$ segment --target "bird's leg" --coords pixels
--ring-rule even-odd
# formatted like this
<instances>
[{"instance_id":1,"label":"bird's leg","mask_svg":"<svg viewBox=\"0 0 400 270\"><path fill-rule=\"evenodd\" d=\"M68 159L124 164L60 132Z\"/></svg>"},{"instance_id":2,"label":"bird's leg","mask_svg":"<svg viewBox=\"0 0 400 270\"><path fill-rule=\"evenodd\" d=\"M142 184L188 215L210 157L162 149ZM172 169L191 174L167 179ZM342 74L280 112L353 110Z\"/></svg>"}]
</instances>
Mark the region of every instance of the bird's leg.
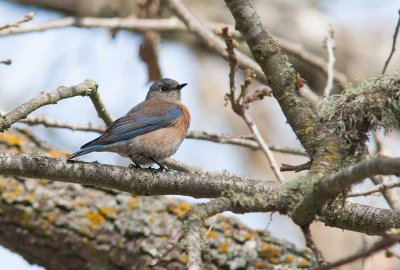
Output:
<instances>
[{"instance_id":1,"label":"bird's leg","mask_svg":"<svg viewBox=\"0 0 400 270\"><path fill-rule=\"evenodd\" d=\"M141 169L142 167L140 165L136 164L134 160L133 159L132 155L129 155L130 160L131 158L132 164L129 165L129 168L137 168Z\"/></svg>"},{"instance_id":2,"label":"bird's leg","mask_svg":"<svg viewBox=\"0 0 400 270\"><path fill-rule=\"evenodd\" d=\"M159 169L154 169L155 172L162 171L169 171L171 170L159 162L154 159L150 157L148 158L159 166Z\"/></svg>"}]
</instances>

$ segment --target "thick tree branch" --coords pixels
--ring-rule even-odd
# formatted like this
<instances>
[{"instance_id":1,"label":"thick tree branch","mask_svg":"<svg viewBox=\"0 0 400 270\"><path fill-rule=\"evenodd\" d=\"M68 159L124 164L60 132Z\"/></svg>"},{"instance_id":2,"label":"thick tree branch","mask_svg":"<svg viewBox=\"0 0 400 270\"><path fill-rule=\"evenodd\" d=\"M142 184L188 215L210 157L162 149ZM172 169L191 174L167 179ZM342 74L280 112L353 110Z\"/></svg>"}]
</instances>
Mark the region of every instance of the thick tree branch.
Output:
<instances>
[{"instance_id":1,"label":"thick tree branch","mask_svg":"<svg viewBox=\"0 0 400 270\"><path fill-rule=\"evenodd\" d=\"M136 170L122 167L96 163L74 162L66 162L61 159L50 158L33 155L0 153L0 174L5 175L38 178L115 189L139 195L183 195L202 198L220 197L228 191L238 194L231 198L220 199L220 203L225 204L227 210L239 213L250 212L257 212L278 211L283 214L288 213L295 191L291 188L286 189L283 185L274 182L253 180L230 175L212 174L197 174L174 172L164 172L155 174L147 170ZM323 218L328 225L355 231L378 235L393 227L400 227L400 216L397 211L359 205L355 206L349 206L345 209L340 205L324 210ZM345 216L342 211L348 211Z\"/></svg>"},{"instance_id":2,"label":"thick tree branch","mask_svg":"<svg viewBox=\"0 0 400 270\"><path fill-rule=\"evenodd\" d=\"M318 183L314 185L313 190L307 193L301 201L295 208L292 214L292 217L295 222L301 226L304 226L311 223L314 218L316 213L320 212L325 203L336 198L341 193L352 185L361 181L368 177L380 174L381 175L387 175L400 174L400 158L380 157L363 161L353 166L347 168L335 174L329 176L323 179Z\"/></svg>"},{"instance_id":3,"label":"thick tree branch","mask_svg":"<svg viewBox=\"0 0 400 270\"><path fill-rule=\"evenodd\" d=\"M248 0L225 0L236 22L236 27L243 35L253 55L262 69L265 75L268 75L268 84L272 87L273 94L279 103L289 123L307 152L312 156L314 150L313 146L315 137L313 124L314 120L313 118L314 114L309 103L296 92L296 73L288 61L286 56L281 52L279 47L275 41L271 38L265 30L258 15Z\"/></svg>"},{"instance_id":4,"label":"thick tree branch","mask_svg":"<svg viewBox=\"0 0 400 270\"><path fill-rule=\"evenodd\" d=\"M132 269L154 267L161 270L168 269L185 269L188 258L182 247L182 217L191 206L186 202L174 200L166 197L152 197L134 196L114 190L64 183L18 177L0 177L0 244L22 255L31 262L44 266L47 270L89 269L97 268L112 269ZM224 218L214 221L212 235L204 238L204 248L211 253L212 260L205 260L203 265L207 268L226 269L230 261L240 259L244 268L260 264L270 266L269 258L261 248L266 245L280 251L274 258L275 263L295 267L299 265L314 265L310 254L304 250L296 249L287 242L277 240L264 233L251 230L239 224L235 219ZM39 151L51 156L62 155L63 152L38 146L27 134L11 129L0 136L0 152L16 151L35 152ZM213 200L213 207L204 212L204 216L218 212L230 205L228 197ZM250 244L254 245L255 257L246 256L246 247ZM234 240L244 235L252 236L239 242ZM203 236L207 228L201 224L200 228ZM222 241L227 241L228 249L221 249L225 246ZM286 260L289 255L292 259Z\"/></svg>"},{"instance_id":5,"label":"thick tree branch","mask_svg":"<svg viewBox=\"0 0 400 270\"><path fill-rule=\"evenodd\" d=\"M162 172L155 174L146 169L140 170L122 167L96 163L77 162L67 162L63 159L57 159L32 155L4 153L0 155L0 174L39 178L83 184L115 189L138 195L165 195L170 194L191 196L198 198L209 198L221 196L225 191L230 190L241 193L252 194L256 191L276 194L279 190L278 186L267 181L259 181L233 176L227 176L211 174L200 175L176 172Z\"/></svg>"}]
</instances>

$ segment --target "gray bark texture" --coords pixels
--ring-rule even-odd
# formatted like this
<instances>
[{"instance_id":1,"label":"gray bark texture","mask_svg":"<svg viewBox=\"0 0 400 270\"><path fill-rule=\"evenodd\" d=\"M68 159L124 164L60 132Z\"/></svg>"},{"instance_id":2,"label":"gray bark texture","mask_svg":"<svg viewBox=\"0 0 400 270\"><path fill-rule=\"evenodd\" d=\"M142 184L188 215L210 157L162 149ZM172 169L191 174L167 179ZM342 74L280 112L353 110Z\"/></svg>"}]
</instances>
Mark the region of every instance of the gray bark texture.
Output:
<instances>
[{"instance_id":1,"label":"gray bark texture","mask_svg":"<svg viewBox=\"0 0 400 270\"><path fill-rule=\"evenodd\" d=\"M165 269L185 269L188 258L183 247L185 230L183 218L190 205L185 202L160 196L147 197L130 195L126 193L80 185L49 181L44 179L32 179L17 177L6 177L0 176L0 244L24 256L28 261L43 266L47 269ZM311 255L308 251L300 250L285 242L273 238L265 231L254 231L239 223L236 219L219 216L213 225L211 230L205 238L203 260L206 269L271 269L277 265L302 268L310 267L312 263ZM38 153L54 157L62 157L68 153L52 149L27 131L11 129L0 135L0 151L14 153ZM214 218L210 218L203 226L201 232L205 235Z\"/></svg>"}]
</instances>

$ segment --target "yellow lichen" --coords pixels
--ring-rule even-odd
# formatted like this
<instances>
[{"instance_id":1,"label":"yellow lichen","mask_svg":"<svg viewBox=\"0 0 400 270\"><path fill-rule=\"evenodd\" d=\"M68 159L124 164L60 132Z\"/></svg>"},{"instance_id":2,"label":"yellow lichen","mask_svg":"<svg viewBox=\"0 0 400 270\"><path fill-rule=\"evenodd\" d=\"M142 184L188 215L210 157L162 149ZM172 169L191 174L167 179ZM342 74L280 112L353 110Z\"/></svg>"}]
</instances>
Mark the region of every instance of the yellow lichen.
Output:
<instances>
[{"instance_id":1,"label":"yellow lichen","mask_svg":"<svg viewBox=\"0 0 400 270\"><path fill-rule=\"evenodd\" d=\"M220 253L226 253L228 250L228 244L226 241L218 247L219 254Z\"/></svg>"},{"instance_id":2,"label":"yellow lichen","mask_svg":"<svg viewBox=\"0 0 400 270\"><path fill-rule=\"evenodd\" d=\"M162 235L160 239L164 241L168 240L168 236L167 235L163 235L163 237Z\"/></svg>"},{"instance_id":3,"label":"yellow lichen","mask_svg":"<svg viewBox=\"0 0 400 270\"><path fill-rule=\"evenodd\" d=\"M301 268L305 268L309 267L309 261L303 258L297 263L297 267Z\"/></svg>"},{"instance_id":4,"label":"yellow lichen","mask_svg":"<svg viewBox=\"0 0 400 270\"><path fill-rule=\"evenodd\" d=\"M117 209L114 207L100 207L100 209L99 209L102 214L109 218L113 218L113 219L117 218Z\"/></svg>"},{"instance_id":5,"label":"yellow lichen","mask_svg":"<svg viewBox=\"0 0 400 270\"><path fill-rule=\"evenodd\" d=\"M98 211L92 210L88 210L85 215L89 223L92 228L96 228L100 226L101 224L105 222L105 219L103 215L101 215Z\"/></svg>"},{"instance_id":6,"label":"yellow lichen","mask_svg":"<svg viewBox=\"0 0 400 270\"><path fill-rule=\"evenodd\" d=\"M6 134L6 136L4 138L8 144L13 145L20 145L22 141L22 138L21 137L9 134Z\"/></svg>"},{"instance_id":7,"label":"yellow lichen","mask_svg":"<svg viewBox=\"0 0 400 270\"><path fill-rule=\"evenodd\" d=\"M213 230L210 230L208 234L207 235L208 238L216 238L217 236L217 232Z\"/></svg>"},{"instance_id":8,"label":"yellow lichen","mask_svg":"<svg viewBox=\"0 0 400 270\"><path fill-rule=\"evenodd\" d=\"M295 259L296 257L293 255L291 254L286 257L286 262L288 263L292 263Z\"/></svg>"},{"instance_id":9,"label":"yellow lichen","mask_svg":"<svg viewBox=\"0 0 400 270\"><path fill-rule=\"evenodd\" d=\"M281 250L277 247L269 244L265 242L263 242L260 248L260 252L272 263L276 263L277 262L277 258L281 256Z\"/></svg>"},{"instance_id":10,"label":"yellow lichen","mask_svg":"<svg viewBox=\"0 0 400 270\"><path fill-rule=\"evenodd\" d=\"M179 203L178 205L173 207L169 207L169 211L170 211L176 215L177 217L181 217L185 215L185 214L190 208L191 207L189 203L185 202L181 202L183 203Z\"/></svg>"},{"instance_id":11,"label":"yellow lichen","mask_svg":"<svg viewBox=\"0 0 400 270\"><path fill-rule=\"evenodd\" d=\"M153 216L149 216L148 219L149 222L152 223L156 220L155 219Z\"/></svg>"},{"instance_id":12,"label":"yellow lichen","mask_svg":"<svg viewBox=\"0 0 400 270\"><path fill-rule=\"evenodd\" d=\"M256 268L263 269L265 267L265 263L262 261L256 261L255 266Z\"/></svg>"},{"instance_id":13,"label":"yellow lichen","mask_svg":"<svg viewBox=\"0 0 400 270\"><path fill-rule=\"evenodd\" d=\"M186 202L183 202L179 204L179 208L184 211L186 211L190 210L191 206L190 204Z\"/></svg>"},{"instance_id":14,"label":"yellow lichen","mask_svg":"<svg viewBox=\"0 0 400 270\"><path fill-rule=\"evenodd\" d=\"M14 192L7 191L9 192L4 192L2 195L3 199L8 203L12 203L16 201L18 197L18 195Z\"/></svg>"},{"instance_id":15,"label":"yellow lichen","mask_svg":"<svg viewBox=\"0 0 400 270\"><path fill-rule=\"evenodd\" d=\"M43 185L47 185L52 181L50 181L46 179L39 179L38 182L39 184Z\"/></svg>"},{"instance_id":16,"label":"yellow lichen","mask_svg":"<svg viewBox=\"0 0 400 270\"><path fill-rule=\"evenodd\" d=\"M188 260L188 256L186 254L182 253L179 255L179 260L181 263L186 264Z\"/></svg>"},{"instance_id":17,"label":"yellow lichen","mask_svg":"<svg viewBox=\"0 0 400 270\"><path fill-rule=\"evenodd\" d=\"M133 198L128 201L128 206L132 209L134 210L135 209L138 207L138 200L137 198Z\"/></svg>"},{"instance_id":18,"label":"yellow lichen","mask_svg":"<svg viewBox=\"0 0 400 270\"><path fill-rule=\"evenodd\" d=\"M50 157L54 158L65 157L69 156L70 154L71 153L64 151L60 150L56 150L54 149L52 150L48 153Z\"/></svg>"},{"instance_id":19,"label":"yellow lichen","mask_svg":"<svg viewBox=\"0 0 400 270\"><path fill-rule=\"evenodd\" d=\"M253 236L253 234L249 232L246 232L244 236L246 240L248 240L252 238Z\"/></svg>"}]
</instances>

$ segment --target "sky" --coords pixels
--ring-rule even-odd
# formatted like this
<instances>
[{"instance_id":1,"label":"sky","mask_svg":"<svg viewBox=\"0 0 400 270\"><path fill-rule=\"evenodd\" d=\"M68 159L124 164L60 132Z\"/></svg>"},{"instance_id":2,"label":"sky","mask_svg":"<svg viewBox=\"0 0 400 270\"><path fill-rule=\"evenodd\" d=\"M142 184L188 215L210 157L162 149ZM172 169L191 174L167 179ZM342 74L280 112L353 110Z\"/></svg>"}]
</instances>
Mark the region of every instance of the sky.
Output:
<instances>
[{"instance_id":1,"label":"sky","mask_svg":"<svg viewBox=\"0 0 400 270\"><path fill-rule=\"evenodd\" d=\"M100 29L75 29L69 28L44 32L0 38L0 59L12 59L13 64L9 66L0 65L0 111L9 111L24 101L37 95L42 91L51 91L61 85L70 86L81 82L88 77L96 80L100 86L99 91L107 107L113 116L123 115L134 105L144 98L148 87L146 69L138 56L137 49L141 41L141 37L121 30L113 41L109 39L108 31ZM199 83L198 71L196 66L192 64L195 56L181 44L163 40L161 44L160 64L165 77L173 78L182 83L189 83L183 94L183 102L190 107L193 116L191 129L231 133L230 127L225 123L217 119L207 122L194 116L201 114L202 110L196 101L200 96L196 87ZM337 0L335 1L323 1L321 8L326 13L333 24L354 25L361 28L372 22L394 28L397 18L397 11L399 6L397 1L361 0L351 1ZM212 170L228 170L240 175L245 174L245 168L241 167L240 158L235 158L236 152L230 146L186 140L174 158ZM75 98L60 102L58 106L50 106L40 109L37 113L68 122L102 124L89 100L84 98ZM98 134L90 133L76 133L69 131L34 127L33 131L60 148L72 151L76 150L84 143L94 138ZM61 14L24 6L18 6L5 1L0 1L0 25L23 17L27 12L34 11L36 15L32 24L61 17ZM275 214L267 229L302 247L302 240L296 227L291 225L287 218ZM32 266L19 256L0 246L0 265L6 265L8 270L42 269L37 266ZM266 214L248 214L240 216L241 220L253 228L264 228L270 216ZM113 154L101 153L88 156L88 160L97 160L117 165L122 160ZM192 155L195 148L197 155ZM79 114L75 113L79 107Z\"/></svg>"}]
</instances>

